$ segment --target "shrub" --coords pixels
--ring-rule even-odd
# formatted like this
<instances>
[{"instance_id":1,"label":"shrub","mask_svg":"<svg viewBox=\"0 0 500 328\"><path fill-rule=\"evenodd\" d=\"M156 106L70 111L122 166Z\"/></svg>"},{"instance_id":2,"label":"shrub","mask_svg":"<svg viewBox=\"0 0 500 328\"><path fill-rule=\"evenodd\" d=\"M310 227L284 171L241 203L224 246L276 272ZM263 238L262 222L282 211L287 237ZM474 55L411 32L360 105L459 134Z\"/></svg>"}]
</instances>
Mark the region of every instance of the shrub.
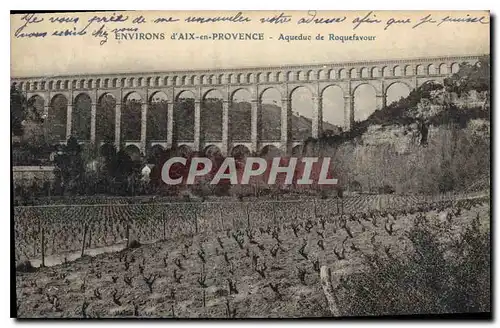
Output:
<instances>
[{"instance_id":1,"label":"shrub","mask_svg":"<svg viewBox=\"0 0 500 328\"><path fill-rule=\"evenodd\" d=\"M25 272L23 273L35 272L36 270L36 268L32 266L31 262L28 260L24 260L16 265L16 272Z\"/></svg>"},{"instance_id":2,"label":"shrub","mask_svg":"<svg viewBox=\"0 0 500 328\"><path fill-rule=\"evenodd\" d=\"M137 248L141 246L141 243L135 239L133 239L129 242L128 247L129 248Z\"/></svg>"},{"instance_id":3,"label":"shrub","mask_svg":"<svg viewBox=\"0 0 500 328\"><path fill-rule=\"evenodd\" d=\"M370 259L367 271L348 276L338 294L342 311L346 315L393 315L416 314L449 313L490 312L490 249L489 234L480 232L477 219L463 235L458 248L452 250L456 245L445 247L438 242L437 236L432 234L427 227L420 225L413 228L407 235L413 246L413 254L407 258L386 257L376 253ZM445 256L451 249L453 256Z\"/></svg>"}]
</instances>

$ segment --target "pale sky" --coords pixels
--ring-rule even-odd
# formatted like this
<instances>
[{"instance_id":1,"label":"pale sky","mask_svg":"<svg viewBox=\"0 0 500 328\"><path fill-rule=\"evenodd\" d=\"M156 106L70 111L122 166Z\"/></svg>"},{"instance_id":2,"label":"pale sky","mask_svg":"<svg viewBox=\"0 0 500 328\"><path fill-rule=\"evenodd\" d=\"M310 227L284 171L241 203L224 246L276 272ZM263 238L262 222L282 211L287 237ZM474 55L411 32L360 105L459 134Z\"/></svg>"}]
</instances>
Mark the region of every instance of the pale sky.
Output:
<instances>
[{"instance_id":1,"label":"pale sky","mask_svg":"<svg viewBox=\"0 0 500 328\"><path fill-rule=\"evenodd\" d=\"M192 69L320 63L398 58L411 58L425 56L458 55L489 53L489 24L469 23L424 24L416 28L411 27L428 14L438 22L447 16L456 17L485 17L484 22L489 22L488 12L421 12L417 11L403 12L375 12L370 16L380 19L382 23L364 24L353 30L355 18L365 16L370 12L339 12L317 11L316 17L328 18L345 17L345 22L329 24L296 24L301 17L311 17L311 13L300 11L284 12L294 20L285 24L260 23L259 18L275 16L281 12L266 12L246 11L241 14L253 20L246 23L217 22L213 23L186 23L182 20L189 16L202 16L207 17L236 15L236 12L173 12L148 11L144 12L121 12L125 16L130 16L126 23L106 23L105 28L108 32L108 41L103 45L98 44L101 39L89 35L101 27L101 23L94 22L87 29L87 36L50 36L54 30L81 30L94 15L110 17L114 12L66 14L60 16L80 19L77 23L50 23L49 19L57 14L36 14L37 19L44 18L43 22L27 25L22 33L45 32L50 34L43 38L14 37L16 30L23 25L22 15L11 15L11 76L66 75L75 74L158 71ZM245 32L264 33L265 41L243 41L171 40L171 34L177 32L204 34ZM164 33L165 40L133 40L123 41L113 39L112 28L136 28L145 33ZM358 35L376 36L375 41L342 42L338 41L315 41L315 37L321 33L327 40L330 33L337 35ZM311 35L313 41L278 41L280 35ZM399 19L409 18L411 23L390 26L384 31L385 23L392 18ZM156 18L172 16L181 20L174 23L152 23ZM132 19L142 14L147 22L142 24L133 24Z\"/></svg>"},{"instance_id":2,"label":"pale sky","mask_svg":"<svg viewBox=\"0 0 500 328\"><path fill-rule=\"evenodd\" d=\"M468 12L376 11L369 15L369 11L320 11L316 12L298 11L283 12L291 19L287 24L261 23L259 19L277 16L282 12L245 11L240 14L240 18L249 18L251 22L188 23L184 21L188 16L221 17L235 16L238 12L177 12L145 11L139 12L119 12L63 14L38 14L30 19L44 21L28 24L22 31L17 30L24 25L21 15L11 15L11 75L16 77L131 72L152 72L180 70L284 65L409 58L436 56L489 54L489 13L485 11ZM253 41L171 40L172 34L180 32L211 36L215 33L263 33L264 40ZM113 28L136 28L143 33L164 33L164 40L115 40ZM340 36L375 36L375 41L328 41L329 34ZM86 29L86 36L52 36L53 31L81 31L94 16L98 17ZM344 19L344 21L330 24L298 24L300 18ZM324 117L335 124L343 123L343 112L338 110L327 111ZM282 36L311 36L311 41L288 41L278 40ZM128 17L128 21L119 23L101 22L121 14ZM100 46L102 38L91 36L102 28L108 35L107 42ZM176 22L154 24L154 20L161 17L180 19ZM51 17L64 17L78 22L50 23ZM343 103L327 100L323 107L343 107ZM363 23L355 29L356 21L365 17L379 22ZM47 32L47 36L42 38L26 37L35 32ZM435 22L412 27L425 18ZM132 23L138 16L143 16L145 23ZM306 106L299 98L296 102L299 109ZM358 101L358 106L374 107L370 102L364 105ZM324 41L315 40L318 34L324 36ZM399 21L387 27L387 22Z\"/></svg>"}]
</instances>

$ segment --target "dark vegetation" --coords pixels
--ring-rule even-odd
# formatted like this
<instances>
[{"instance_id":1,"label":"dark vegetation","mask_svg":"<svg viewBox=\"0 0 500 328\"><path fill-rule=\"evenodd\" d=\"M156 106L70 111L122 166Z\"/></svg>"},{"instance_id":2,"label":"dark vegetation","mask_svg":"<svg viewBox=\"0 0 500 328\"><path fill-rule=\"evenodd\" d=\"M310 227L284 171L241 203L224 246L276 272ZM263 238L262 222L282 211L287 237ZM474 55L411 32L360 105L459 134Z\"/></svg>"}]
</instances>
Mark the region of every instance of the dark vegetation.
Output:
<instances>
[{"instance_id":1,"label":"dark vegetation","mask_svg":"<svg viewBox=\"0 0 500 328\"><path fill-rule=\"evenodd\" d=\"M346 278L340 288L343 311L348 315L396 315L413 314L491 312L490 298L490 233L480 230L479 217L475 218L467 229L458 239L448 244L444 244L440 241L443 231L437 231L425 222L426 218L422 216L423 220L405 234L411 242L413 250L408 257L391 256L390 252L376 252L372 255L366 256L367 268L365 272L353 274Z\"/></svg>"}]
</instances>

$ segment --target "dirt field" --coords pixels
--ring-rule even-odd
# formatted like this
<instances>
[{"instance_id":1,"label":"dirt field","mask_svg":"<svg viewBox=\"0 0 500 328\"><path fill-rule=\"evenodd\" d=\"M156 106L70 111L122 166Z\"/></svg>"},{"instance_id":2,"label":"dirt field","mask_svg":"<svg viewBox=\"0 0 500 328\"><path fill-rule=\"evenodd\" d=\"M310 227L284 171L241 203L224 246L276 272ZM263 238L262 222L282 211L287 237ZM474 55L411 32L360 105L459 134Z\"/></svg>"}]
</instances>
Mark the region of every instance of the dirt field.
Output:
<instances>
[{"instance_id":1,"label":"dirt field","mask_svg":"<svg viewBox=\"0 0 500 328\"><path fill-rule=\"evenodd\" d=\"M275 225L262 224L251 229L228 230L218 233L208 231L197 234L188 234L164 241L116 252L84 257L72 262L38 269L35 273L16 273L18 317L121 317L134 316L157 317L246 317L305 317L330 316L328 305L319 281L319 267L325 265L335 268L347 268L351 271L360 268L365 254L373 253L375 249L385 249L391 256L404 256L411 251L411 244L405 236L407 230L424 217L438 234L442 234L442 242L449 243L460 235L475 217L479 215L482 229L489 231L489 200L465 202L459 206L430 205L417 211L401 212L368 211L354 215L320 215L298 218L293 222Z\"/></svg>"}]
</instances>

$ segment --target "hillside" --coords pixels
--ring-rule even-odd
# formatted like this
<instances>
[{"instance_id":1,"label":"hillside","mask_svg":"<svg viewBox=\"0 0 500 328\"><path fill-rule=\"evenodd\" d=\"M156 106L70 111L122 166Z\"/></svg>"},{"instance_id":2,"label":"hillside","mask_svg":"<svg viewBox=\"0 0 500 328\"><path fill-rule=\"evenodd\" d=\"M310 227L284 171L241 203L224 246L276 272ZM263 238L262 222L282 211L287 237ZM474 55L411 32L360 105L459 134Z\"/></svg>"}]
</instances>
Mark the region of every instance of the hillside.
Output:
<instances>
[{"instance_id":1,"label":"hillside","mask_svg":"<svg viewBox=\"0 0 500 328\"><path fill-rule=\"evenodd\" d=\"M251 138L251 104L247 102L241 102L232 105L229 111L229 133L230 139L238 141L241 140L249 141ZM202 138L207 141L214 140L221 140L222 132L222 109L220 104L216 103L206 103L202 108ZM261 140L280 140L281 136L281 107L270 104L262 104L261 130ZM194 108L187 103L181 104L177 111L176 124L176 129L178 140L192 140L194 127ZM293 139L301 141L305 140L311 136L312 119L305 117L292 114L292 133ZM323 128L334 130L337 128L328 122L323 122Z\"/></svg>"}]
</instances>

